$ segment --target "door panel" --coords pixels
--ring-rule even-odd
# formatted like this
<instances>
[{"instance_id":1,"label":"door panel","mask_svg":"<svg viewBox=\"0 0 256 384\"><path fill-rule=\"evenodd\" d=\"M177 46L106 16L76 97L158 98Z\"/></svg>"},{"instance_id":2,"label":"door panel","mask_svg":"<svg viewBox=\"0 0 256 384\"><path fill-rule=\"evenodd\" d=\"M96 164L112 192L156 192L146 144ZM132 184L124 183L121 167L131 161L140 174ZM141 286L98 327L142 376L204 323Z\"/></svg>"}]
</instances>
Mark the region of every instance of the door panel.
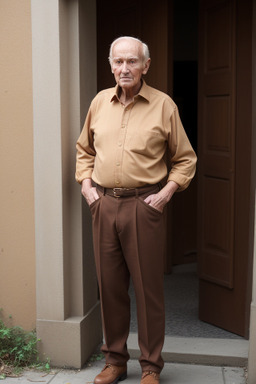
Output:
<instances>
[{"instance_id":1,"label":"door panel","mask_svg":"<svg viewBox=\"0 0 256 384\"><path fill-rule=\"evenodd\" d=\"M248 297L251 293L248 283L248 245L244 242L244 254L238 248L246 228L241 226L239 234L237 230L241 217L238 213L242 203L238 196L241 172L237 162L241 144L238 139L245 127L237 118L241 103L246 106L242 98L247 97L247 104L245 114L250 114L250 96L237 90L238 80L241 76L240 71L242 67L238 65L239 61L240 33L247 33L248 42L247 49L243 53L250 59L250 35L251 31L246 22L250 24L250 17L239 24L240 10L244 9L248 17L250 12L250 2L227 0L201 0L199 10L199 68L198 151L198 248L200 284L199 293L199 316L201 320L208 322L243 336L248 336ZM247 126L246 131L250 132L252 126ZM244 214L249 218L249 210ZM250 62L247 63L248 70L250 70ZM248 139L251 134L245 134ZM247 147L251 144L247 140ZM248 161L247 167L251 166ZM247 86L251 87L248 81Z\"/></svg>"},{"instance_id":2,"label":"door panel","mask_svg":"<svg viewBox=\"0 0 256 384\"><path fill-rule=\"evenodd\" d=\"M201 3L202 40L201 45L204 49L200 58L199 68L202 72L200 77L199 94L200 101L203 106L201 116L199 116L200 160L200 187L201 210L200 219L201 233L199 246L200 258L200 277L205 280L211 281L232 289L233 261L233 247L234 233L233 228L234 206L234 155L235 149L234 145L235 129L234 109L235 99L235 71L234 58L235 50L234 29L235 25L234 14L234 2L228 0L216 5L212 0L210 6L205 2Z\"/></svg>"},{"instance_id":3,"label":"door panel","mask_svg":"<svg viewBox=\"0 0 256 384\"><path fill-rule=\"evenodd\" d=\"M201 270L200 277L220 285L231 288L233 287L233 272L232 241L233 237L229 230L232 228L232 220L230 206L228 203L231 193L232 185L229 180L221 179L214 177L205 176L203 188L204 192L204 200L202 203L205 207L203 220L204 224L203 232L204 242L204 256L201 261Z\"/></svg>"},{"instance_id":4,"label":"door panel","mask_svg":"<svg viewBox=\"0 0 256 384\"><path fill-rule=\"evenodd\" d=\"M207 72L231 68L232 66L233 36L233 9L234 1L205 1L207 8L204 15L205 21L205 29L206 37L205 41L206 45L206 61L205 63Z\"/></svg>"}]
</instances>

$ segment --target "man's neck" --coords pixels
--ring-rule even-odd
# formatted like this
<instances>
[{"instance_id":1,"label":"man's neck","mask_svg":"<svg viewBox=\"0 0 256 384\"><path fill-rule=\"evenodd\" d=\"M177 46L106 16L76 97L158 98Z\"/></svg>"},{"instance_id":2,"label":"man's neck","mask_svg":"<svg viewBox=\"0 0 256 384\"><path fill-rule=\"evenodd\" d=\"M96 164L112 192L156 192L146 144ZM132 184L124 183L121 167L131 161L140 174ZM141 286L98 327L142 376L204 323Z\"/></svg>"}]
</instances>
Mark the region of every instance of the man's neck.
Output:
<instances>
[{"instance_id":1,"label":"man's neck","mask_svg":"<svg viewBox=\"0 0 256 384\"><path fill-rule=\"evenodd\" d=\"M120 100L123 105L127 105L131 103L136 95L138 94L141 88L143 83L142 84L142 80L139 85L134 88L121 88L120 86L120 97L119 95Z\"/></svg>"}]
</instances>

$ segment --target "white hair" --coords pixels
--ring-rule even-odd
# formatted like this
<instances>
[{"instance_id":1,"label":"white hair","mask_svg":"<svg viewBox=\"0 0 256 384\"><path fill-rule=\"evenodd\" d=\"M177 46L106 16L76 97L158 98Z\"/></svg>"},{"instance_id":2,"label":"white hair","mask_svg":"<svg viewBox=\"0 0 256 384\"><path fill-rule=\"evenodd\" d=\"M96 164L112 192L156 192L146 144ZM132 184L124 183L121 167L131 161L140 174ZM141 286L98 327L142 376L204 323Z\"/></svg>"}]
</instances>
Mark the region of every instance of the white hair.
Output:
<instances>
[{"instance_id":1,"label":"white hair","mask_svg":"<svg viewBox=\"0 0 256 384\"><path fill-rule=\"evenodd\" d=\"M142 46L142 50L143 60L144 64L150 57L149 49L147 45L137 38L136 38L129 36L121 36L113 41L110 47L109 54L109 61L112 66L112 58L113 60L112 54L115 44L122 40L132 40L137 42L141 44Z\"/></svg>"}]
</instances>

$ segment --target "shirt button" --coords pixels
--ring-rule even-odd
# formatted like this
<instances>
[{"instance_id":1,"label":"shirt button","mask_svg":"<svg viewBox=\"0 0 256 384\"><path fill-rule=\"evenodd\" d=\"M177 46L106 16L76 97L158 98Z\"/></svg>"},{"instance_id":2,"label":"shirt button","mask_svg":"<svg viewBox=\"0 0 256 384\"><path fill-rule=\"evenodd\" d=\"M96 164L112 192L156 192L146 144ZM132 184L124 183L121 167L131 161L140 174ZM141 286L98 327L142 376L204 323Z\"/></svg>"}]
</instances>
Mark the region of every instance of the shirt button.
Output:
<instances>
[{"instance_id":1,"label":"shirt button","mask_svg":"<svg viewBox=\"0 0 256 384\"><path fill-rule=\"evenodd\" d=\"M120 184L120 181L117 180L116 183L117 185Z\"/></svg>"},{"instance_id":2,"label":"shirt button","mask_svg":"<svg viewBox=\"0 0 256 384\"><path fill-rule=\"evenodd\" d=\"M122 145L121 141L120 143L119 141L118 146L121 147Z\"/></svg>"},{"instance_id":3,"label":"shirt button","mask_svg":"<svg viewBox=\"0 0 256 384\"><path fill-rule=\"evenodd\" d=\"M118 162L115 164L118 166L120 166L120 163Z\"/></svg>"},{"instance_id":4,"label":"shirt button","mask_svg":"<svg viewBox=\"0 0 256 384\"><path fill-rule=\"evenodd\" d=\"M121 128L125 128L125 127L124 123L121 127Z\"/></svg>"}]
</instances>

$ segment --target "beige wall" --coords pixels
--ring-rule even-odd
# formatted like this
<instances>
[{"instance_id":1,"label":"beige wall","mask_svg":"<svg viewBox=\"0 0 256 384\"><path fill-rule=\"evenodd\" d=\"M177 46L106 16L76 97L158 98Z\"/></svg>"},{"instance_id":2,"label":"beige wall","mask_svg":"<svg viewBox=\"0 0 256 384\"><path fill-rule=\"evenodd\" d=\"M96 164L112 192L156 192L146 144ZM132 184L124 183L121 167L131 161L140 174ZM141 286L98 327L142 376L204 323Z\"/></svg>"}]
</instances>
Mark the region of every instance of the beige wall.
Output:
<instances>
[{"instance_id":1,"label":"beige wall","mask_svg":"<svg viewBox=\"0 0 256 384\"><path fill-rule=\"evenodd\" d=\"M1 86L0 101L0 176L1 183L0 194L0 305L6 318L11 314L13 318L12 323L23 327L29 330L35 327L36 321L35 282L35 254L34 231L33 154L33 121L32 98L32 48L30 0L0 0L0 82Z\"/></svg>"}]
</instances>

